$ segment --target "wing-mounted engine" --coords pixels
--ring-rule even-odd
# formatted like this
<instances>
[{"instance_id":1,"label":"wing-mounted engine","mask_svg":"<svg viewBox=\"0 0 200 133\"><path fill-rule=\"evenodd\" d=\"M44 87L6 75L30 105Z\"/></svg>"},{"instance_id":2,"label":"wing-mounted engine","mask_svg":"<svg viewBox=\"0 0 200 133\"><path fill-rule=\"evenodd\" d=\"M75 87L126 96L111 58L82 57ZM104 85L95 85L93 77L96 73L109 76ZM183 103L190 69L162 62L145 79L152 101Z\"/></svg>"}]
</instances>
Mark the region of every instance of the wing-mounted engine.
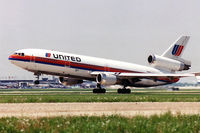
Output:
<instances>
[{"instance_id":1,"label":"wing-mounted engine","mask_svg":"<svg viewBox=\"0 0 200 133\"><path fill-rule=\"evenodd\" d=\"M148 60L149 64L156 68L164 70L177 71L189 70L191 66L191 62L189 61L187 61L181 58L177 58L177 60L168 58L166 57L155 55L150 55L148 58Z\"/></svg>"},{"instance_id":2,"label":"wing-mounted engine","mask_svg":"<svg viewBox=\"0 0 200 133\"><path fill-rule=\"evenodd\" d=\"M59 77L59 82L66 86L68 85L72 85L79 84L83 83L83 80L78 79L74 78L64 77Z\"/></svg>"},{"instance_id":3,"label":"wing-mounted engine","mask_svg":"<svg viewBox=\"0 0 200 133\"><path fill-rule=\"evenodd\" d=\"M117 83L117 79L116 75L104 73L100 73L102 74L98 74L96 78L97 83L103 85L113 85Z\"/></svg>"}]
</instances>

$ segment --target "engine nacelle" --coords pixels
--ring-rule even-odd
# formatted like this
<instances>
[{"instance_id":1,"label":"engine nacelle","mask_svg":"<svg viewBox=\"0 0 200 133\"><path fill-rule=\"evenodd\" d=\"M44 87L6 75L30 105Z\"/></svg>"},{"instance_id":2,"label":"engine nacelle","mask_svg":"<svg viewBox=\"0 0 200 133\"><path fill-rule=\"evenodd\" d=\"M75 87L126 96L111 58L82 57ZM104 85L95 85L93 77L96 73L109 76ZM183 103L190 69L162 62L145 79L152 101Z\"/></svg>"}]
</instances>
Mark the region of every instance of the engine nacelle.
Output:
<instances>
[{"instance_id":1,"label":"engine nacelle","mask_svg":"<svg viewBox=\"0 0 200 133\"><path fill-rule=\"evenodd\" d=\"M79 84L83 83L83 80L81 80L74 78L63 77L59 77L59 82L66 86L68 85L72 85Z\"/></svg>"},{"instance_id":2,"label":"engine nacelle","mask_svg":"<svg viewBox=\"0 0 200 133\"><path fill-rule=\"evenodd\" d=\"M113 85L117 83L117 77L114 75L103 73L99 74L98 74L96 78L97 83L98 83L102 85Z\"/></svg>"},{"instance_id":3,"label":"engine nacelle","mask_svg":"<svg viewBox=\"0 0 200 133\"><path fill-rule=\"evenodd\" d=\"M156 55L150 55L148 58L148 60L149 64L150 64L155 67L166 70L179 71L185 70L189 70L191 66L190 64L186 64L183 62L176 60L160 56Z\"/></svg>"}]
</instances>

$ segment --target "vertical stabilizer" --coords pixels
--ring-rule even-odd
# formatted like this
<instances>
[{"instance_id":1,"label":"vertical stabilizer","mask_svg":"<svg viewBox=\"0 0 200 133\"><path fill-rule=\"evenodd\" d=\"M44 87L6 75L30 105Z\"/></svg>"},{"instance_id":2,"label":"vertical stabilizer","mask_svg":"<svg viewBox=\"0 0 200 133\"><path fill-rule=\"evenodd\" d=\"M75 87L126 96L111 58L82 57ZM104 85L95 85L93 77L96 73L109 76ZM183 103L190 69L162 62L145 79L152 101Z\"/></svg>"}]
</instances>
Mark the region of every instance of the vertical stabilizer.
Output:
<instances>
[{"instance_id":1,"label":"vertical stabilizer","mask_svg":"<svg viewBox=\"0 0 200 133\"><path fill-rule=\"evenodd\" d=\"M162 55L162 57L165 57L179 61L189 66L191 66L191 61L186 60L180 57L183 55L184 48L185 49L188 42L190 38L190 36L182 36L176 40Z\"/></svg>"},{"instance_id":2,"label":"vertical stabilizer","mask_svg":"<svg viewBox=\"0 0 200 133\"><path fill-rule=\"evenodd\" d=\"M169 48L170 49L168 49L161 55L164 57L165 57L177 60L181 57L184 50L190 38L189 36L182 36L174 42Z\"/></svg>"}]
</instances>

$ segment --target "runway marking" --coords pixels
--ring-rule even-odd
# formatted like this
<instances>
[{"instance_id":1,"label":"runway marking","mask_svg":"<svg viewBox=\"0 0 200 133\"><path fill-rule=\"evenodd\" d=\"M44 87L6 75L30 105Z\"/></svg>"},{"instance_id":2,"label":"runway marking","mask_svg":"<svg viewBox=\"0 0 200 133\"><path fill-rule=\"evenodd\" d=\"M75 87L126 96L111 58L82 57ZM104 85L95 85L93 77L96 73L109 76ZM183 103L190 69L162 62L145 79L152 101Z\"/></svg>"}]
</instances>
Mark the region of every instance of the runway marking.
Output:
<instances>
[{"instance_id":1,"label":"runway marking","mask_svg":"<svg viewBox=\"0 0 200 133\"><path fill-rule=\"evenodd\" d=\"M169 111L173 114L200 114L200 103L196 102L153 102L155 103L149 102L120 102L116 103L117 102L113 103L19 103L15 104L11 103L7 104L0 104L0 117L29 117L33 118L44 117L65 116L82 116L86 115L91 116L114 115L119 115L123 116L130 117L137 115L141 115L148 116L156 114L161 114L165 113Z\"/></svg>"}]
</instances>

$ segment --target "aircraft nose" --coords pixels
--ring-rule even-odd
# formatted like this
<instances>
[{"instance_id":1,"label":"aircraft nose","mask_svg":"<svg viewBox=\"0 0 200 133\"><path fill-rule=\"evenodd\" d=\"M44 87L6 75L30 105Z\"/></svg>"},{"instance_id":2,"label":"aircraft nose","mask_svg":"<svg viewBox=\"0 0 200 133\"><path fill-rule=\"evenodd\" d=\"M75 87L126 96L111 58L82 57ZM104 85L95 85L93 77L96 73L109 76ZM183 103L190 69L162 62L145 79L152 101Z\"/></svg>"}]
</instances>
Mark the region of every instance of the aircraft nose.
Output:
<instances>
[{"instance_id":1,"label":"aircraft nose","mask_svg":"<svg viewBox=\"0 0 200 133\"><path fill-rule=\"evenodd\" d=\"M14 55L9 55L8 59L10 60L13 56Z\"/></svg>"},{"instance_id":2,"label":"aircraft nose","mask_svg":"<svg viewBox=\"0 0 200 133\"><path fill-rule=\"evenodd\" d=\"M15 58L16 54L11 54L10 56L9 54L8 60L12 62Z\"/></svg>"}]
</instances>

